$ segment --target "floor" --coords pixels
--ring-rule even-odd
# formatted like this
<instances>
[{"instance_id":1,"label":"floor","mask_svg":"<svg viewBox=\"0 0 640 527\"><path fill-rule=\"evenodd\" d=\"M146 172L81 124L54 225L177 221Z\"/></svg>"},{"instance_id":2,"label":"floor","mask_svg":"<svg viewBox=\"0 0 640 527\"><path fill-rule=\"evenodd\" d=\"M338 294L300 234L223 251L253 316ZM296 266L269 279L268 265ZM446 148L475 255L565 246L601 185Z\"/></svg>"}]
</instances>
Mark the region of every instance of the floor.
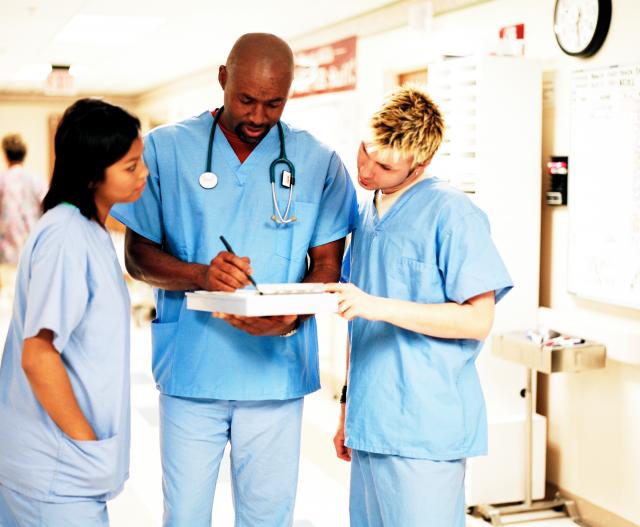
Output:
<instances>
[{"instance_id":1,"label":"floor","mask_svg":"<svg viewBox=\"0 0 640 527\"><path fill-rule=\"evenodd\" d=\"M157 392L150 373L150 334L148 324L132 327L132 442L130 478L122 494L109 504L111 527L149 527L161 525L162 509L161 474L159 457ZM349 465L335 457L331 440L334 432L338 414L338 405L329 392L322 390L306 398L303 426L303 442L298 491L295 513L294 527L347 527ZM228 456L225 455L213 507L214 526L233 526ZM538 520L516 524L525 527L567 527L577 525L568 519ZM0 335L3 343L10 316L10 305L6 295L0 296ZM489 527L490 524L478 518L468 517L467 527Z\"/></svg>"}]
</instances>

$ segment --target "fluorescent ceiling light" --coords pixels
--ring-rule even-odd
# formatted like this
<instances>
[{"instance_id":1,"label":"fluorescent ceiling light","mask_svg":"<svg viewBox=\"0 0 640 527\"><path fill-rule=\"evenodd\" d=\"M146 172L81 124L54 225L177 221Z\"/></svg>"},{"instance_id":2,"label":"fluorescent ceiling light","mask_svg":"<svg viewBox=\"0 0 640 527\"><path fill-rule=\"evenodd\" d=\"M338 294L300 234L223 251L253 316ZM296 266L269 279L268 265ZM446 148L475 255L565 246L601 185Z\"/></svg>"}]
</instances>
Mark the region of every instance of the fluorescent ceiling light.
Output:
<instances>
[{"instance_id":1,"label":"fluorescent ceiling light","mask_svg":"<svg viewBox=\"0 0 640 527\"><path fill-rule=\"evenodd\" d=\"M132 44L140 40L147 34L153 31L164 23L166 19L159 17L92 15L79 14L73 17L69 22L57 35L54 40L61 43L70 43L74 44L119 46Z\"/></svg>"},{"instance_id":2,"label":"fluorescent ceiling light","mask_svg":"<svg viewBox=\"0 0 640 527\"><path fill-rule=\"evenodd\" d=\"M52 70L51 64L26 64L11 78L16 81L44 81Z\"/></svg>"}]
</instances>

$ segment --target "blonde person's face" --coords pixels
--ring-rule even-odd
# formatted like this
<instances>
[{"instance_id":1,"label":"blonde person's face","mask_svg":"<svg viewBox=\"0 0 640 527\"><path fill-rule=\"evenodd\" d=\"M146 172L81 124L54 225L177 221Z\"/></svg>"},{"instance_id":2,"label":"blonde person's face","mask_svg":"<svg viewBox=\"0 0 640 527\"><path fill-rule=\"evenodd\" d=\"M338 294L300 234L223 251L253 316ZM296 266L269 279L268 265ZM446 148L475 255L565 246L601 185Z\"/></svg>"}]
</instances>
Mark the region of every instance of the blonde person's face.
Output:
<instances>
[{"instance_id":1,"label":"blonde person's face","mask_svg":"<svg viewBox=\"0 0 640 527\"><path fill-rule=\"evenodd\" d=\"M138 199L142 193L145 187L148 174L148 170L142 157L143 149L143 144L142 140L139 136L133 142L128 152L123 157L105 170L105 179L97 185L95 197L97 201L111 205L118 203L125 203L132 202Z\"/></svg>"},{"instance_id":2,"label":"blonde person's face","mask_svg":"<svg viewBox=\"0 0 640 527\"><path fill-rule=\"evenodd\" d=\"M373 144L362 141L360 145L357 158L358 174L358 181L361 187L367 190L374 190L379 189L385 193L391 193L403 188L418 177L422 172L422 167L414 167L412 157L406 158L391 155L388 151L379 151Z\"/></svg>"}]
</instances>

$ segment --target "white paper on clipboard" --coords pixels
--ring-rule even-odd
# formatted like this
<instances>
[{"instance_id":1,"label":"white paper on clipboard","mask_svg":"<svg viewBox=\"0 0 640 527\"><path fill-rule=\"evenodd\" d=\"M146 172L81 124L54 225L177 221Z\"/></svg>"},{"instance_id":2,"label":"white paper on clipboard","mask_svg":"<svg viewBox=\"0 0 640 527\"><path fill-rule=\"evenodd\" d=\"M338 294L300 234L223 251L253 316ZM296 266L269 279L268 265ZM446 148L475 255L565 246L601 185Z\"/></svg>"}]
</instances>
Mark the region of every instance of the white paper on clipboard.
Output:
<instances>
[{"instance_id":1,"label":"white paper on clipboard","mask_svg":"<svg viewBox=\"0 0 640 527\"><path fill-rule=\"evenodd\" d=\"M329 312L337 312L338 308L337 294L324 292L324 284L306 284L260 284L259 288L264 294L260 295L257 290L239 290L231 293L223 292L196 291L186 293L187 309L211 312L218 312L246 316L265 316L324 313Z\"/></svg>"}]
</instances>

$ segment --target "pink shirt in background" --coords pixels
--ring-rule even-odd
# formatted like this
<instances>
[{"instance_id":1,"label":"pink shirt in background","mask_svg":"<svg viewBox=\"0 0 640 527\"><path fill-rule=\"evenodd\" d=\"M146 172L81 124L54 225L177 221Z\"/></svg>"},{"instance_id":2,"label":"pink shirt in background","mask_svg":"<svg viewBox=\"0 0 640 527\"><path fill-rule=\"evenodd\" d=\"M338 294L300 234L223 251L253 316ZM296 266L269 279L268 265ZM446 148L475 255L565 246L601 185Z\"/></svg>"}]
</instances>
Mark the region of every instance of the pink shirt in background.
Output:
<instances>
[{"instance_id":1,"label":"pink shirt in background","mask_svg":"<svg viewBox=\"0 0 640 527\"><path fill-rule=\"evenodd\" d=\"M15 165L0 173L0 263L17 264L22 247L30 231L41 215L41 202L46 192L46 186L44 180L26 172L22 165Z\"/></svg>"}]
</instances>

